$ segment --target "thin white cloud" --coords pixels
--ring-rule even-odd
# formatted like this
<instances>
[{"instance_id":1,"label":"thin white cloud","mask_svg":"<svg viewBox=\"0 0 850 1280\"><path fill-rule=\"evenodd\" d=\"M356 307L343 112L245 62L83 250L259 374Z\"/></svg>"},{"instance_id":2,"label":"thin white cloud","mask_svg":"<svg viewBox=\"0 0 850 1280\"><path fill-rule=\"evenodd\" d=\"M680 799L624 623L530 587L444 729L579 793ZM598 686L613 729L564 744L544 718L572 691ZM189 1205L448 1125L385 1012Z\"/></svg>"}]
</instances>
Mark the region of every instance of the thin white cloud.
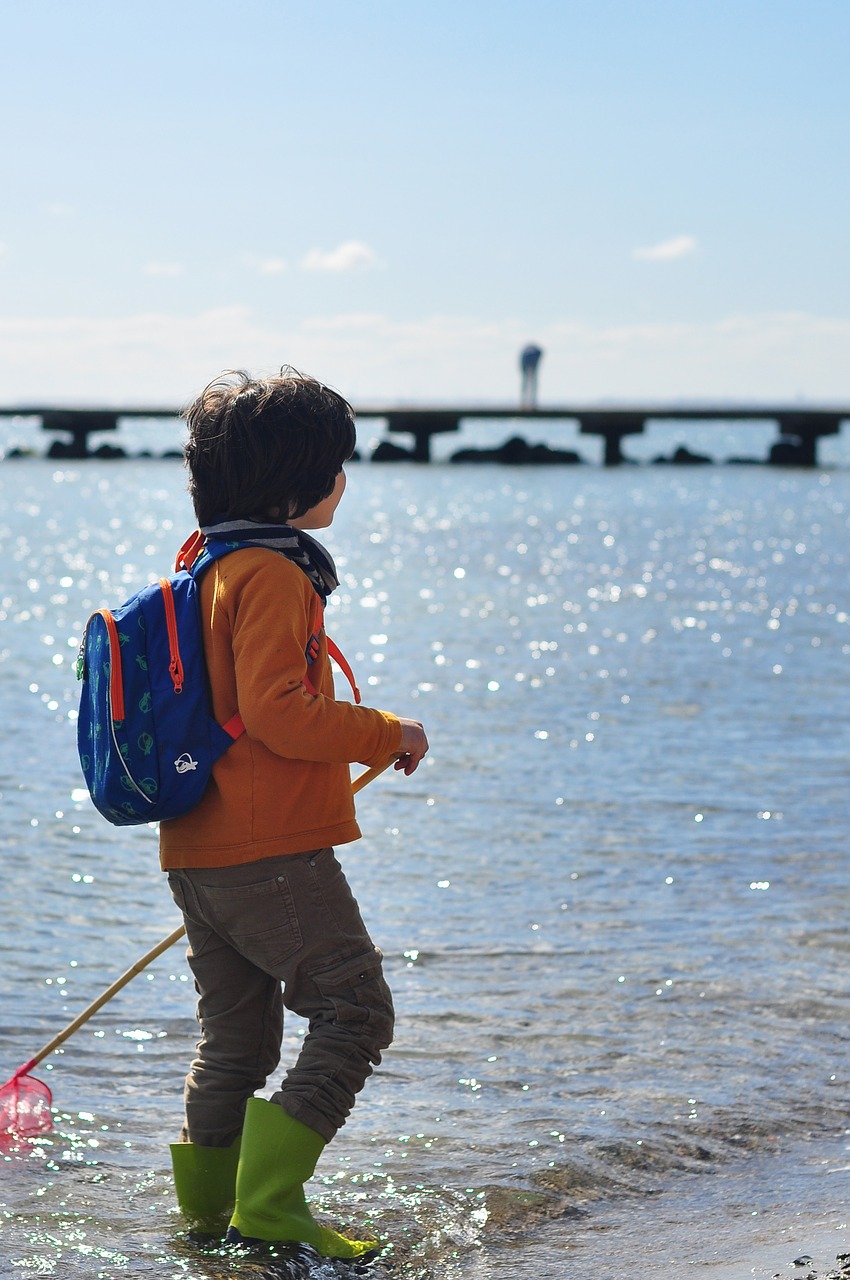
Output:
<instances>
[{"instance_id":1,"label":"thin white cloud","mask_svg":"<svg viewBox=\"0 0 850 1280\"><path fill-rule=\"evenodd\" d=\"M374 265L377 259L375 252L365 243L355 240L350 240L342 243L329 252L314 248L309 251L303 261L302 266L304 270L339 273Z\"/></svg>"},{"instance_id":2,"label":"thin white cloud","mask_svg":"<svg viewBox=\"0 0 850 1280\"><path fill-rule=\"evenodd\" d=\"M59 201L53 201L44 206L45 210L49 216L59 219L63 219L73 216L76 212L75 206Z\"/></svg>"},{"instance_id":3,"label":"thin white cloud","mask_svg":"<svg viewBox=\"0 0 850 1280\"><path fill-rule=\"evenodd\" d=\"M170 405L183 403L218 372L228 368L280 367L291 350L290 336L256 324L247 309L237 306L178 316L155 312L127 315L28 317L0 316L0 386L4 387L3 402L33 402ZM51 379L38 381L39 351L58 362Z\"/></svg>"},{"instance_id":4,"label":"thin white cloud","mask_svg":"<svg viewBox=\"0 0 850 1280\"><path fill-rule=\"evenodd\" d=\"M177 263L150 262L144 265L143 270L144 274L154 277L173 278L180 277L185 273L185 269L181 264Z\"/></svg>"},{"instance_id":5,"label":"thin white cloud","mask_svg":"<svg viewBox=\"0 0 850 1280\"><path fill-rule=\"evenodd\" d=\"M385 317L381 313L362 312L314 317L305 319L302 326L305 331L312 332L319 332L367 330L373 330L386 323Z\"/></svg>"},{"instance_id":6,"label":"thin white cloud","mask_svg":"<svg viewBox=\"0 0 850 1280\"><path fill-rule=\"evenodd\" d=\"M652 246L634 249L632 256L636 259L647 261L672 261L686 256L694 252L697 247L697 241L695 237L683 234Z\"/></svg>"},{"instance_id":7,"label":"thin white cloud","mask_svg":"<svg viewBox=\"0 0 850 1280\"><path fill-rule=\"evenodd\" d=\"M259 269L262 274L279 274L287 270L287 263L284 259L278 258L270 258L262 261L259 266Z\"/></svg>"},{"instance_id":8,"label":"thin white cloud","mask_svg":"<svg viewBox=\"0 0 850 1280\"><path fill-rule=\"evenodd\" d=\"M526 320L455 315L423 315L400 318L377 313L323 314L279 324L242 306L195 313L36 317L0 316L0 383L3 403L183 404L222 369L240 367L271 373L287 362L339 388L353 403L517 403L519 392L518 354L529 336ZM550 404L737 399L766 402L794 401L800 393L813 402L847 404L847 369L850 365L850 317L773 312L724 315L708 321L599 326L568 320L535 329L545 354L540 401Z\"/></svg>"}]
</instances>

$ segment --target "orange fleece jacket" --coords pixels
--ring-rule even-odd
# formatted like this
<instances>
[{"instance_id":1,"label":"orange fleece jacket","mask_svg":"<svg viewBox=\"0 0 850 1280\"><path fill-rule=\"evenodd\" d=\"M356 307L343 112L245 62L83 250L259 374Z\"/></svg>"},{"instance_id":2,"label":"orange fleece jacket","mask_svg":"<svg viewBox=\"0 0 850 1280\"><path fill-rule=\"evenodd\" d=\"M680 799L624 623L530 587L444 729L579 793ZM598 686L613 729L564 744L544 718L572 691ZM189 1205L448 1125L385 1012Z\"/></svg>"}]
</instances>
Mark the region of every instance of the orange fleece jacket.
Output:
<instances>
[{"instance_id":1,"label":"orange fleece jacket","mask_svg":"<svg viewBox=\"0 0 850 1280\"><path fill-rule=\"evenodd\" d=\"M239 710L247 730L216 763L201 803L187 814L160 824L161 868L228 866L352 841L360 837L350 785L350 762L378 765L400 749L402 731L398 718L387 712L335 700L332 670L323 631L318 656L309 669L315 696L301 684L307 668L305 650L316 615L316 595L307 575L283 555L267 548L246 547L215 562L201 579L201 610L205 625L204 642L215 718L222 724Z\"/></svg>"}]
</instances>

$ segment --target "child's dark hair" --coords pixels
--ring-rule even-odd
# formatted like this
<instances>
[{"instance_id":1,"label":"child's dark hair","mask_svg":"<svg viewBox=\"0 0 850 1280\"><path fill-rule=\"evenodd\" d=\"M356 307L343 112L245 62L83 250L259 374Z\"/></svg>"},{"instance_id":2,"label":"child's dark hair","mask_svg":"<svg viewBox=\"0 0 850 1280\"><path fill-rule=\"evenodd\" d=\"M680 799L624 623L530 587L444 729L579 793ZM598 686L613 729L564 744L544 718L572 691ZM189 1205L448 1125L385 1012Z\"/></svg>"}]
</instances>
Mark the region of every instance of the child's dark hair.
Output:
<instances>
[{"instance_id":1,"label":"child's dark hair","mask_svg":"<svg viewBox=\"0 0 850 1280\"><path fill-rule=\"evenodd\" d=\"M284 366L279 377L253 378L243 371L228 371L210 383L184 413L190 435L184 455L191 475L189 488L198 522L203 526L222 519L269 518L274 510L281 522L301 515L330 495L344 462L353 455L356 439L353 408L341 395L312 378Z\"/></svg>"}]
</instances>

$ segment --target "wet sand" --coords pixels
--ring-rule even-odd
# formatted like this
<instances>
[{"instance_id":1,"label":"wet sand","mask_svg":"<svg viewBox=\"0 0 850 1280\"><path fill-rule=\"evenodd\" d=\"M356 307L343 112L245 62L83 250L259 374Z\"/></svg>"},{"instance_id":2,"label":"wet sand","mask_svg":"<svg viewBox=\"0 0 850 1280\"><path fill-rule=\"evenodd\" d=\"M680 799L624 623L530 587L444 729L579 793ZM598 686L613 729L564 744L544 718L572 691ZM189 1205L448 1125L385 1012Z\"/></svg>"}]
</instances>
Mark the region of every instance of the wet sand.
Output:
<instances>
[{"instance_id":1,"label":"wet sand","mask_svg":"<svg viewBox=\"0 0 850 1280\"><path fill-rule=\"evenodd\" d=\"M730 1256L730 1246L725 1243L716 1245L716 1259L697 1257L689 1259L683 1268L668 1271L668 1275L688 1274L706 1280L739 1280L743 1277L751 1277L755 1280L772 1280L776 1277L791 1277L803 1280L847 1280L850 1275L850 1254L845 1251L848 1246L846 1230L828 1222L808 1222L787 1227L779 1241L773 1236L761 1243L753 1242L751 1253L736 1257Z\"/></svg>"},{"instance_id":2,"label":"wet sand","mask_svg":"<svg viewBox=\"0 0 850 1280\"><path fill-rule=\"evenodd\" d=\"M632 1212L624 1213L623 1203L594 1207L575 1234L568 1273L576 1280L613 1280L631 1274L643 1280L677 1280L685 1275L707 1280L771 1280L775 1277L805 1280L850 1280L850 1133L831 1139L785 1147L774 1155L745 1161L737 1171L725 1171L722 1178L710 1175L682 1183L644 1202L635 1202Z\"/></svg>"}]
</instances>

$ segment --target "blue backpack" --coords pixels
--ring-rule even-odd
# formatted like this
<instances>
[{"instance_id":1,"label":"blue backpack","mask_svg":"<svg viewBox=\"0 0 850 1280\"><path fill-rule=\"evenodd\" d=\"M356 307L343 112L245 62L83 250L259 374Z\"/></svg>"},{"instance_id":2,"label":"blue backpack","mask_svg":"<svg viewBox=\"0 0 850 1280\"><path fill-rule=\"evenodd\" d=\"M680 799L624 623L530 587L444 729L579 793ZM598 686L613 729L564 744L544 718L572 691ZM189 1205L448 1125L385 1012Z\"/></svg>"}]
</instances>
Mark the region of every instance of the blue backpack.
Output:
<instances>
[{"instance_id":1,"label":"blue backpack","mask_svg":"<svg viewBox=\"0 0 850 1280\"><path fill-rule=\"evenodd\" d=\"M214 763L246 730L239 712L222 726L211 716L199 601L199 577L214 561L251 543L208 540L196 531L178 552L175 573L139 591L113 612L103 608L92 615L86 626L77 663L77 676L82 682L77 734L80 762L92 800L102 815L114 825L135 825L172 819L192 809L202 797ZM302 683L311 695L316 693L308 669L318 655L325 611L318 593L305 656L308 668ZM330 637L325 636L329 653L346 675L358 704L361 699L349 664Z\"/></svg>"},{"instance_id":2,"label":"blue backpack","mask_svg":"<svg viewBox=\"0 0 850 1280\"><path fill-rule=\"evenodd\" d=\"M85 779L95 807L114 825L132 825L171 819L190 810L202 798L213 764L245 730L239 714L220 726L211 715L200 618L198 578L214 561L236 548L224 542L206 543L198 533L182 547L174 574L144 588L115 610L100 609L88 619L77 663L77 676L82 682L77 734L79 755Z\"/></svg>"}]
</instances>

